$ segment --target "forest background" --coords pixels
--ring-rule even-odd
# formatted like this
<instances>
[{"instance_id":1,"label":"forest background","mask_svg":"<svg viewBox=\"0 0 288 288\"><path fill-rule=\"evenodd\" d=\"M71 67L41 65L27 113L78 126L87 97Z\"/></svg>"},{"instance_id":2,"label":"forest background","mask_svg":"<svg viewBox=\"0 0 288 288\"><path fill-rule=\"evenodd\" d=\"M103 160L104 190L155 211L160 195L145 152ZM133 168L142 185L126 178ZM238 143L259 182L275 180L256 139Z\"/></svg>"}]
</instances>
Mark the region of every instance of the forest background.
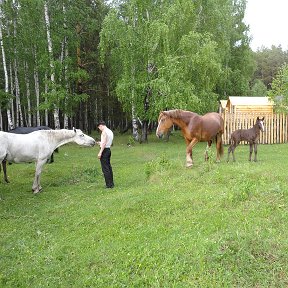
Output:
<instances>
[{"instance_id":1,"label":"forest background","mask_svg":"<svg viewBox=\"0 0 288 288\"><path fill-rule=\"evenodd\" d=\"M179 108L201 113L218 110L219 99L226 99L230 96L244 96L287 95L287 75L288 51L283 51L282 47L262 47L254 53L249 46L250 40L248 35L249 27L243 22L246 5L246 0L197 0L193 1L177 0L122 0L114 1L92 0L0 0L0 130L7 131L18 126L32 126L45 125L56 129L74 126L90 133L94 130L98 120L104 119L113 130L126 131L130 128L136 140L147 140L148 128L152 126L161 110ZM283 89L283 78L286 85Z\"/></svg>"}]
</instances>

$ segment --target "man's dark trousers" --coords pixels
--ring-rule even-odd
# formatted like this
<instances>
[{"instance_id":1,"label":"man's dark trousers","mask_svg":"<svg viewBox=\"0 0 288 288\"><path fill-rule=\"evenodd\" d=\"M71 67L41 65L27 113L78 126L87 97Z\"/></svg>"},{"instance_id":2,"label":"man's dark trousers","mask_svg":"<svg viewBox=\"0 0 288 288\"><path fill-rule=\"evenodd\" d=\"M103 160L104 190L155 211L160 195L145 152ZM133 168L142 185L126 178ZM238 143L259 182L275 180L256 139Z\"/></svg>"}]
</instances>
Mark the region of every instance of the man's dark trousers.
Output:
<instances>
[{"instance_id":1,"label":"man's dark trousers","mask_svg":"<svg viewBox=\"0 0 288 288\"><path fill-rule=\"evenodd\" d=\"M102 171L104 175L106 186L108 188L112 188L114 187L113 174L113 173L110 161L111 157L111 152L110 148L105 148L102 153L100 160L102 169Z\"/></svg>"}]
</instances>

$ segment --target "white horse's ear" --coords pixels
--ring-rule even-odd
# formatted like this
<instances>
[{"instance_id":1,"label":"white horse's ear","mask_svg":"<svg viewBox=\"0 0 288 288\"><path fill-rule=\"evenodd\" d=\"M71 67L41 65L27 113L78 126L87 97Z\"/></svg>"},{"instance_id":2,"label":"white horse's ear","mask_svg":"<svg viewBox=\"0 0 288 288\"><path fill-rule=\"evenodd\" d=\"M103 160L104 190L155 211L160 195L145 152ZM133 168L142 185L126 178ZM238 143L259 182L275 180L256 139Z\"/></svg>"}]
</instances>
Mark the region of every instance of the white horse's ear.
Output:
<instances>
[{"instance_id":1,"label":"white horse's ear","mask_svg":"<svg viewBox=\"0 0 288 288\"><path fill-rule=\"evenodd\" d=\"M76 130L75 127L73 127L73 130L76 134Z\"/></svg>"}]
</instances>

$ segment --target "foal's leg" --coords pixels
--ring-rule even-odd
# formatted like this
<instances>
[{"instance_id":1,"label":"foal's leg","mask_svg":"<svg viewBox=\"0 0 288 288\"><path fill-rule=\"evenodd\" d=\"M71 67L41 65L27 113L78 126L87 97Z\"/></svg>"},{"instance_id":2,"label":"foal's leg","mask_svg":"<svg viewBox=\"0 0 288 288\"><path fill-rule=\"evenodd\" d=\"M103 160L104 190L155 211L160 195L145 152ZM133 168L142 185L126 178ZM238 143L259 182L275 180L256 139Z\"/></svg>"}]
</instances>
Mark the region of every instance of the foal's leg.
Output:
<instances>
[{"instance_id":1,"label":"foal's leg","mask_svg":"<svg viewBox=\"0 0 288 288\"><path fill-rule=\"evenodd\" d=\"M254 161L257 162L257 143L254 143Z\"/></svg>"},{"instance_id":2,"label":"foal's leg","mask_svg":"<svg viewBox=\"0 0 288 288\"><path fill-rule=\"evenodd\" d=\"M237 161L235 160L235 156L234 152L236 148L239 143L240 142L236 143L238 142L234 142L234 144L232 146L232 150L233 162Z\"/></svg>"},{"instance_id":3,"label":"foal's leg","mask_svg":"<svg viewBox=\"0 0 288 288\"><path fill-rule=\"evenodd\" d=\"M193 161L192 150L194 146L198 143L198 140L195 138L194 137L190 143L188 142L190 141L186 140L186 143L188 143L186 149L186 167L188 168L192 166L193 165Z\"/></svg>"},{"instance_id":4,"label":"foal's leg","mask_svg":"<svg viewBox=\"0 0 288 288\"><path fill-rule=\"evenodd\" d=\"M228 146L228 151L227 162L229 162L230 154L232 150L232 144L230 144L229 148Z\"/></svg>"},{"instance_id":5,"label":"foal's leg","mask_svg":"<svg viewBox=\"0 0 288 288\"><path fill-rule=\"evenodd\" d=\"M34 194L35 194L39 193L42 189L41 185L40 184L40 178L42 170L43 165L47 162L47 159L43 159L45 160L38 160L36 163L36 167L34 181L32 186L32 190Z\"/></svg>"},{"instance_id":6,"label":"foal's leg","mask_svg":"<svg viewBox=\"0 0 288 288\"><path fill-rule=\"evenodd\" d=\"M249 156L249 161L251 161L251 159L253 151L253 143L251 142L249 143L250 147Z\"/></svg>"},{"instance_id":7,"label":"foal's leg","mask_svg":"<svg viewBox=\"0 0 288 288\"><path fill-rule=\"evenodd\" d=\"M237 161L235 159L234 151L239 143L233 139L231 137L230 144L230 145L228 149L228 155L227 162L229 162L230 152L232 152L233 160L233 162Z\"/></svg>"}]
</instances>

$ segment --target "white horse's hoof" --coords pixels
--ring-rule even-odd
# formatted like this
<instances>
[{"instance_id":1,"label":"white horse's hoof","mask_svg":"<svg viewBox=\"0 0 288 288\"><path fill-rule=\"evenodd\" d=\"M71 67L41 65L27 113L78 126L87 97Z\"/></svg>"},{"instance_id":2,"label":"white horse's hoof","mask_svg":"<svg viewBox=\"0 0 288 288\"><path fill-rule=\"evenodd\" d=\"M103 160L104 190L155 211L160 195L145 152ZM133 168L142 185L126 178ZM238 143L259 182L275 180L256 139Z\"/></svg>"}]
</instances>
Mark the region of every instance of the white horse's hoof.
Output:
<instances>
[{"instance_id":1,"label":"white horse's hoof","mask_svg":"<svg viewBox=\"0 0 288 288\"><path fill-rule=\"evenodd\" d=\"M33 190L32 188L32 190L34 195L35 195L41 192L42 188L38 189Z\"/></svg>"},{"instance_id":2,"label":"white horse's hoof","mask_svg":"<svg viewBox=\"0 0 288 288\"><path fill-rule=\"evenodd\" d=\"M187 163L186 166L186 168L191 168L193 165L193 163Z\"/></svg>"}]
</instances>

